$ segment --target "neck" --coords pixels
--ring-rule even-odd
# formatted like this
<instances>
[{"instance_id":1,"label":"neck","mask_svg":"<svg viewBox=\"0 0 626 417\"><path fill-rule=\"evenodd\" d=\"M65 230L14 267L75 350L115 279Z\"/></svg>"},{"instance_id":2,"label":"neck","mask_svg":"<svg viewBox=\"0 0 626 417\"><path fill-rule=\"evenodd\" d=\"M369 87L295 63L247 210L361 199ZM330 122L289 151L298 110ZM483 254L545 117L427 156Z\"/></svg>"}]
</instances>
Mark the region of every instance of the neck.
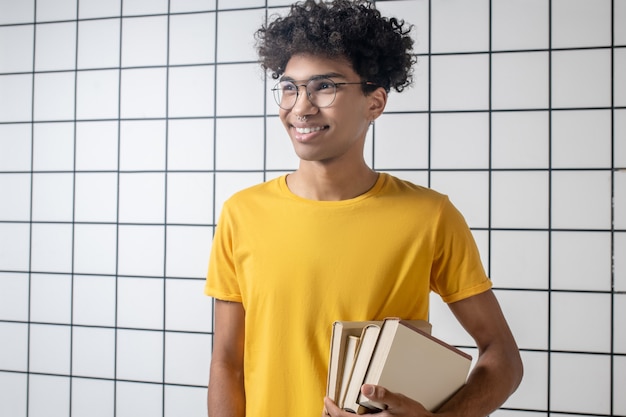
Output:
<instances>
[{"instance_id":1,"label":"neck","mask_svg":"<svg viewBox=\"0 0 626 417\"><path fill-rule=\"evenodd\" d=\"M353 168L344 166L334 168L323 164L305 163L301 163L299 169L287 177L287 185L292 192L300 197L312 200L325 201L339 201L354 198L365 193L374 186L378 178L378 174L366 165L364 161Z\"/></svg>"}]
</instances>

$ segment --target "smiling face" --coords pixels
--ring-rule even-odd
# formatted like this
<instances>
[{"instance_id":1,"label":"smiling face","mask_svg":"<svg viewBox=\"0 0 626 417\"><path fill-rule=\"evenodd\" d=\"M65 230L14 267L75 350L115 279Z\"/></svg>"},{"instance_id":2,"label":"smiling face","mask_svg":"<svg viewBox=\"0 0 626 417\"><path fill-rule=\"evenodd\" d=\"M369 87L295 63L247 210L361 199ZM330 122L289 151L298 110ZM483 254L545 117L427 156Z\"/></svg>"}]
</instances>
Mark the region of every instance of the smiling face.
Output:
<instances>
[{"instance_id":1,"label":"smiling face","mask_svg":"<svg viewBox=\"0 0 626 417\"><path fill-rule=\"evenodd\" d=\"M370 122L377 118L383 111L386 101L386 93L382 87L365 96L359 83L362 81L347 61L309 55L294 55L287 64L282 79L293 81L296 85L306 84L309 80L323 76L337 83L358 83L337 86L335 99L329 107L318 108L310 102L303 87L299 87L299 93L295 106L289 110L279 109L279 116L289 135L297 155L303 161L327 163L339 160L363 159L363 147Z\"/></svg>"}]
</instances>

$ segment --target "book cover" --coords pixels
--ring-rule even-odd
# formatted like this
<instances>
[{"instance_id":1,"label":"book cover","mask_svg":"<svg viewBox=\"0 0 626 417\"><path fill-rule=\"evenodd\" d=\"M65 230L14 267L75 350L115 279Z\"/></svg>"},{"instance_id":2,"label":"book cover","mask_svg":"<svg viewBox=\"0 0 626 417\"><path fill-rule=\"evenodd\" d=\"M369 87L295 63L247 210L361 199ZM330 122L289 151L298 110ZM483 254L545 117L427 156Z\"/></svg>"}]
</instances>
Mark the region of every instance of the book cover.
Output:
<instances>
[{"instance_id":1,"label":"book cover","mask_svg":"<svg viewBox=\"0 0 626 417\"><path fill-rule=\"evenodd\" d=\"M464 385L471 365L471 356L417 328L409 322L398 319L386 319L383 324L365 376L362 383L384 386L391 391L401 393L419 402L430 411L434 411ZM384 410L384 405L369 400L359 392L358 404L370 410ZM364 413L368 410L353 410L358 413Z\"/></svg>"},{"instance_id":2,"label":"book cover","mask_svg":"<svg viewBox=\"0 0 626 417\"><path fill-rule=\"evenodd\" d=\"M384 321L338 321L333 324L328 372L328 382L326 388L327 394L339 407L352 411L359 406L357 402L363 379L378 337L373 335L378 333ZM432 327L426 320L410 320L406 322L430 334ZM351 357L354 351L348 348L348 341L359 334L355 357ZM369 336L365 337L368 327L375 327L379 330L369 330ZM363 340L366 340L363 349L359 348Z\"/></svg>"},{"instance_id":3,"label":"book cover","mask_svg":"<svg viewBox=\"0 0 626 417\"><path fill-rule=\"evenodd\" d=\"M332 326L327 382L326 395L337 404L341 397L341 385L345 366L344 362L346 355L346 344L349 337L355 337L360 338L363 329L368 325L374 324L380 326L383 321L335 321ZM351 372L351 365L349 369Z\"/></svg>"},{"instance_id":4,"label":"book cover","mask_svg":"<svg viewBox=\"0 0 626 417\"><path fill-rule=\"evenodd\" d=\"M345 394L338 404L338 407L355 412L359 406L358 399L361 385L367 371L369 361L375 348L381 328L379 325L371 324L364 328L357 351L355 356L351 374L348 383L347 387L345 387Z\"/></svg>"},{"instance_id":5,"label":"book cover","mask_svg":"<svg viewBox=\"0 0 626 417\"><path fill-rule=\"evenodd\" d=\"M349 335L346 341L346 344L343 365L342 375L339 386L339 390L338 399L342 399L345 397L346 389L349 383L351 377L355 359L360 344L361 338L360 336Z\"/></svg>"}]
</instances>

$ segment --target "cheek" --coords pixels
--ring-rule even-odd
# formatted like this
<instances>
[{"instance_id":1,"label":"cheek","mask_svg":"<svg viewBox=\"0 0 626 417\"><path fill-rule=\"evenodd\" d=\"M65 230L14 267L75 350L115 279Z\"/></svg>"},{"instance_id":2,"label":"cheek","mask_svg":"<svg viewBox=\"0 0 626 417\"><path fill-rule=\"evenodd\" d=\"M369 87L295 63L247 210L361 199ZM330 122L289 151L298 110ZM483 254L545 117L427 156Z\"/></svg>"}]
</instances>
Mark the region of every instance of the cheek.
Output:
<instances>
[{"instance_id":1,"label":"cheek","mask_svg":"<svg viewBox=\"0 0 626 417\"><path fill-rule=\"evenodd\" d=\"M287 119L287 115L290 112L282 109L280 109L278 114L281 121L284 126L286 127L288 126Z\"/></svg>"}]
</instances>

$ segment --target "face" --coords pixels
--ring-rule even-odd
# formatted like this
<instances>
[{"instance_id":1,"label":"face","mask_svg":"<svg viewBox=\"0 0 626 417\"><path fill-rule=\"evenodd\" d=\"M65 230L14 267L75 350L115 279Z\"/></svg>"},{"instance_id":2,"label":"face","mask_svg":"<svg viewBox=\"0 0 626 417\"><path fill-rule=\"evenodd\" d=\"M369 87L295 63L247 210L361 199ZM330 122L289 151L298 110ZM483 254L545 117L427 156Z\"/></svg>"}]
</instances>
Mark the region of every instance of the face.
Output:
<instances>
[{"instance_id":1,"label":"face","mask_svg":"<svg viewBox=\"0 0 626 417\"><path fill-rule=\"evenodd\" d=\"M372 93L365 95L360 84L337 85L335 99L329 107L318 108L310 102L303 87L299 87L299 93L295 106L289 110L279 109L280 118L290 137L296 153L301 160L325 163L363 157L363 148L367 131L371 122L381 114L386 102L386 93L381 87ZM325 76L336 83L358 83L363 82L347 61L308 55L295 55L289 61L281 79L293 81L297 85L306 84L310 79Z\"/></svg>"}]
</instances>

